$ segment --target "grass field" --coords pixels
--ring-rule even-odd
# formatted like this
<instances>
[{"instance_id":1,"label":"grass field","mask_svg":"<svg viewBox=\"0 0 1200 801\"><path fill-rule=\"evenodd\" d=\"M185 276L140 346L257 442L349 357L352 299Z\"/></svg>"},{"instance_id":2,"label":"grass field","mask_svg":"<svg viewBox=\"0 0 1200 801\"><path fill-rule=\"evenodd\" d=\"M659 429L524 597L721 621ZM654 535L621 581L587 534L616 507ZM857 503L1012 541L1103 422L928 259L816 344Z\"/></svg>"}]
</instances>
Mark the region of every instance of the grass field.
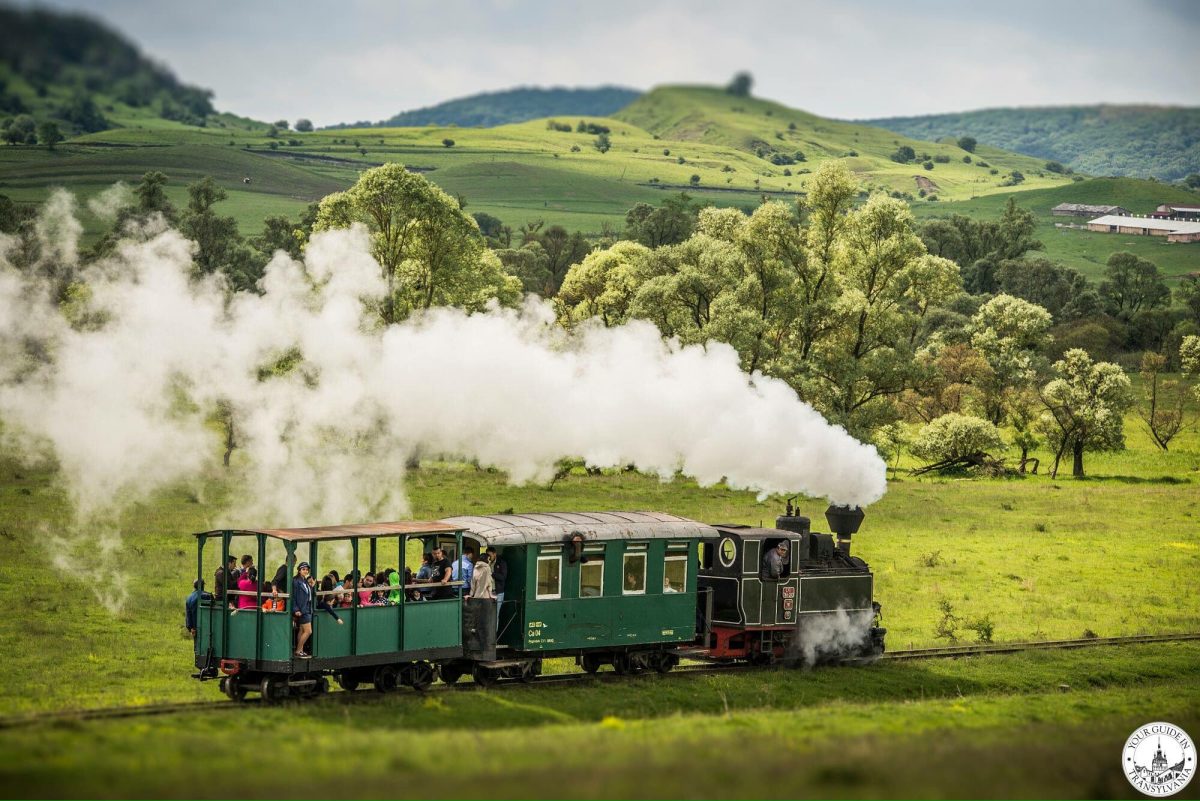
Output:
<instances>
[{"instance_id":1,"label":"grass field","mask_svg":"<svg viewBox=\"0 0 1200 801\"><path fill-rule=\"evenodd\" d=\"M637 679L628 683L379 697L369 692L349 705L338 699L296 707L94 723L67 722L0 731L0 745L22 756L0 767L5 796L36 797L92 793L117 797L218 795L321 796L351 785L355 795L772 797L877 795L1118 797L1128 794L1115 757L1130 729L1153 718L1200 727L1200 645L1163 645L938 662L891 663L862 668ZM934 644L942 599L965 621L990 618L996 641L1200 630L1200 492L1200 433L1193 424L1163 455L1131 416L1128 451L1088 456L1089 478L953 479L901 477L871 510L853 548L873 566L891 648ZM193 531L235 524L220 511L226 480L216 475L198 487L178 487L127 511L121 548L102 554L88 532L73 545L54 542L72 531L52 469L26 467L0 462L0 580L16 600L0 623L8 677L0 688L0 714L217 697L216 686L189 680L191 643L182 630L182 604L194 572ZM659 509L705 520L769 524L782 502L681 480L666 483L637 474L573 475L553 487L513 487L501 475L456 463L428 463L406 479L415 518L516 509ZM96 604L91 585L106 582L113 559L127 580L131 599L116 616ZM55 555L77 566L69 575L50 567ZM824 503L809 501L803 507L818 520ZM574 669L569 660L554 660L549 670ZM273 771L244 770L268 758Z\"/></svg>"}]
</instances>

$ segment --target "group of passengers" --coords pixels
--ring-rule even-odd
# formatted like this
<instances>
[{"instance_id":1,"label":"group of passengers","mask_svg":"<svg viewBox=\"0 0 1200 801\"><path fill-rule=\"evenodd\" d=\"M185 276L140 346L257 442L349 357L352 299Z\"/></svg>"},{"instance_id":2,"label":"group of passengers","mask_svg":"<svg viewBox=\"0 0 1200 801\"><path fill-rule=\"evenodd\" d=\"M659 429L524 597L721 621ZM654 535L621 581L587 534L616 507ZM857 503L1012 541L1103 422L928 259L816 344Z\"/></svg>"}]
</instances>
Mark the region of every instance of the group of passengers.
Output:
<instances>
[{"instance_id":1,"label":"group of passengers","mask_svg":"<svg viewBox=\"0 0 1200 801\"><path fill-rule=\"evenodd\" d=\"M296 657L311 658L303 649L311 636L313 614L322 611L328 613L341 626L344 622L335 610L353 607L356 582L359 608L398 605L404 597L411 601L453 599L458 593L456 582L461 581L463 597L497 600L497 605L503 601L507 575L507 564L494 547L487 548L484 558L478 558L475 547L466 544L461 557L451 563L442 547L437 546L422 556L422 563L416 574L406 567L403 579L395 568L361 574L354 570L343 578L337 571L330 571L318 583L311 574L311 564L301 561L292 582L293 614L297 623ZM215 573L215 598L223 598L235 614L240 610L257 608L261 592L263 612L285 612L288 586L287 565L280 565L271 580L261 582L252 556L245 555L239 560L232 555ZM213 600L214 595L203 591L203 582L197 580L186 604L186 626L194 639L197 632L196 618L199 602Z\"/></svg>"}]
</instances>

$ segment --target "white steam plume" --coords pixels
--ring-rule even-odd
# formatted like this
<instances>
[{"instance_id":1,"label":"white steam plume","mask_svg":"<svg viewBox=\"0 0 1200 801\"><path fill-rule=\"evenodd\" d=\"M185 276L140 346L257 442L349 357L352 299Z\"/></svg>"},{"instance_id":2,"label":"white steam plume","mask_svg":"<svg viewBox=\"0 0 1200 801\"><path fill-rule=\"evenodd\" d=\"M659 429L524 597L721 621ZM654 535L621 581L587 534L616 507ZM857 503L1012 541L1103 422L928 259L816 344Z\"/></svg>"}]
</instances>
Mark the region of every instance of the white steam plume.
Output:
<instances>
[{"instance_id":1,"label":"white steam plume","mask_svg":"<svg viewBox=\"0 0 1200 801\"><path fill-rule=\"evenodd\" d=\"M462 456L507 470L516 482L549 478L559 458L578 455L594 466L629 464L668 478L680 470L706 485L724 478L733 487L824 496L837 503L867 505L885 492L885 467L875 450L827 423L780 380L743 374L729 346L683 347L663 342L654 326L644 322L611 329L589 327L569 336L555 325L549 304L532 300L521 309L472 314L444 308L381 331L363 311L363 298L379 298L385 289L363 228L315 235L301 264L278 252L261 283L262 294L227 294L218 280L191 280L192 244L174 231L147 230L120 245L113 257L81 270L91 292L90 323L71 325L59 310L44 269L18 271L10 261L12 243L0 236L0 412L7 447L52 453L80 518L94 519L168 484L199 477L220 464L221 450L210 417L219 404L233 411L240 493L228 517L233 525L332 523L398 517L407 510L402 482L405 460L415 452ZM38 224L44 258L73 266L80 230L70 196L56 193ZM295 368L264 380L261 368L295 352L302 355Z\"/></svg>"}]
</instances>

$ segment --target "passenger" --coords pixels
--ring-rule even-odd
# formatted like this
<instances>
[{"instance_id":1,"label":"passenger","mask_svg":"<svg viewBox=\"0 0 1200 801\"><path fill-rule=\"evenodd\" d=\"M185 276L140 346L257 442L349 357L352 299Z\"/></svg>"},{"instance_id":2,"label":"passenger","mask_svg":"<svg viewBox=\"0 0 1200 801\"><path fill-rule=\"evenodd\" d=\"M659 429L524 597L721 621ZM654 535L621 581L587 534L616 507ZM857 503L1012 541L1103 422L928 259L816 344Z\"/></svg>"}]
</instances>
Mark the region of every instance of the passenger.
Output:
<instances>
[{"instance_id":1,"label":"passenger","mask_svg":"<svg viewBox=\"0 0 1200 801\"><path fill-rule=\"evenodd\" d=\"M388 592L387 599L390 604L400 604L402 600L403 592L401 587L402 583L401 578L399 573L393 569L387 570L387 586L394 588Z\"/></svg>"},{"instance_id":2,"label":"passenger","mask_svg":"<svg viewBox=\"0 0 1200 801\"><path fill-rule=\"evenodd\" d=\"M679 591L672 586L669 578L664 576L664 584L663 593L676 593Z\"/></svg>"},{"instance_id":3,"label":"passenger","mask_svg":"<svg viewBox=\"0 0 1200 801\"><path fill-rule=\"evenodd\" d=\"M336 620L339 625L343 625L344 621L337 616L329 599L334 596L329 595L318 595L318 602L315 608L320 611L325 611ZM332 576L328 575L322 579L320 587L321 592L327 593L333 590L335 586Z\"/></svg>"},{"instance_id":4,"label":"passenger","mask_svg":"<svg viewBox=\"0 0 1200 801\"><path fill-rule=\"evenodd\" d=\"M340 606L344 608L353 607L353 577L349 575L344 579L342 586L343 592L340 598Z\"/></svg>"},{"instance_id":5,"label":"passenger","mask_svg":"<svg viewBox=\"0 0 1200 801\"><path fill-rule=\"evenodd\" d=\"M470 591L473 572L473 565L475 561L476 551L474 547L469 545L464 545L463 553L458 560L454 563L452 573L452 580L456 581L460 580L464 582L463 591L464 595L469 595Z\"/></svg>"},{"instance_id":6,"label":"passenger","mask_svg":"<svg viewBox=\"0 0 1200 801\"><path fill-rule=\"evenodd\" d=\"M258 577L256 569L251 564L243 573L237 584L238 590L242 592L255 593L258 591ZM237 596L237 609L239 610L257 607L256 595L251 594L243 594Z\"/></svg>"},{"instance_id":7,"label":"passenger","mask_svg":"<svg viewBox=\"0 0 1200 801\"><path fill-rule=\"evenodd\" d=\"M229 556L225 566L217 568L214 576L215 580L214 585L216 598L221 598L233 609L233 599L227 594L229 589L236 589L237 575L236 569L237 559L233 556Z\"/></svg>"},{"instance_id":8,"label":"passenger","mask_svg":"<svg viewBox=\"0 0 1200 801\"><path fill-rule=\"evenodd\" d=\"M241 567L238 578L239 581L245 573L254 568L252 555L243 555L240 561Z\"/></svg>"},{"instance_id":9,"label":"passenger","mask_svg":"<svg viewBox=\"0 0 1200 801\"><path fill-rule=\"evenodd\" d=\"M434 588L430 596L430 600L441 600L455 597L454 589L445 585L451 581L452 567L450 561L446 558L444 550L440 547L434 547L433 552L433 557L431 583L441 585Z\"/></svg>"},{"instance_id":10,"label":"passenger","mask_svg":"<svg viewBox=\"0 0 1200 801\"><path fill-rule=\"evenodd\" d=\"M494 586L494 591L497 603L497 614L499 623L499 609L504 600L507 575L507 562L499 556L495 547L489 546L486 551L488 561L491 563L491 569Z\"/></svg>"},{"instance_id":11,"label":"passenger","mask_svg":"<svg viewBox=\"0 0 1200 801\"><path fill-rule=\"evenodd\" d=\"M468 597L475 599L496 599L491 566L487 559L480 559L474 563L471 589Z\"/></svg>"},{"instance_id":12,"label":"passenger","mask_svg":"<svg viewBox=\"0 0 1200 801\"><path fill-rule=\"evenodd\" d=\"M761 579L766 580L780 580L784 575L784 567L788 557L788 540L781 540L775 547L767 551L763 559Z\"/></svg>"},{"instance_id":13,"label":"passenger","mask_svg":"<svg viewBox=\"0 0 1200 801\"><path fill-rule=\"evenodd\" d=\"M301 562L297 569L297 574L293 581L292 593L293 597L293 615L297 624L297 638L294 656L298 658L312 658L304 652L304 648L312 634L312 619L313 615L312 590L308 583L310 566L307 562Z\"/></svg>"},{"instance_id":14,"label":"passenger","mask_svg":"<svg viewBox=\"0 0 1200 801\"><path fill-rule=\"evenodd\" d=\"M427 583L433 580L434 573L434 569L433 565L434 561L432 553L424 553L422 556L422 564L417 573L413 583ZM427 600L433 590L429 589L421 588L412 591L411 596L413 600Z\"/></svg>"},{"instance_id":15,"label":"passenger","mask_svg":"<svg viewBox=\"0 0 1200 801\"><path fill-rule=\"evenodd\" d=\"M635 591L639 590L639 577L636 571L631 570L625 574L624 591Z\"/></svg>"},{"instance_id":16,"label":"passenger","mask_svg":"<svg viewBox=\"0 0 1200 801\"><path fill-rule=\"evenodd\" d=\"M372 589L375 585L375 576L371 573L366 573L360 583L359 602L359 606L375 606L374 596Z\"/></svg>"},{"instance_id":17,"label":"passenger","mask_svg":"<svg viewBox=\"0 0 1200 801\"><path fill-rule=\"evenodd\" d=\"M185 601L185 625L191 637L195 639L197 635L197 626L198 606L201 601L212 601L213 596L203 590L203 580L197 579L194 583L192 592Z\"/></svg>"}]
</instances>

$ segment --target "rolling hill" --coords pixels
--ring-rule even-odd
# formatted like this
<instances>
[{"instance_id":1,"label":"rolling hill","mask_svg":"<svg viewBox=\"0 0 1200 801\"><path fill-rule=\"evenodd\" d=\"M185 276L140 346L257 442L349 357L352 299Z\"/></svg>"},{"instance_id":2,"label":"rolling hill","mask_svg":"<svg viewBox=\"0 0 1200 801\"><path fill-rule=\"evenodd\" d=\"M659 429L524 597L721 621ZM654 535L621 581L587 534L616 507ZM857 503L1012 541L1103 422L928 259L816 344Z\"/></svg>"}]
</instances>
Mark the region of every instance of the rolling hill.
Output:
<instances>
[{"instance_id":1,"label":"rolling hill","mask_svg":"<svg viewBox=\"0 0 1200 801\"><path fill-rule=\"evenodd\" d=\"M372 124L363 122L328 126L332 129L370 127L457 126L464 127L488 127L556 116L609 116L635 100L641 94L636 90L613 86L594 88L555 88L523 87L502 91L478 94L443 102L432 106L399 113L386 120Z\"/></svg>"},{"instance_id":2,"label":"rolling hill","mask_svg":"<svg viewBox=\"0 0 1200 801\"><path fill-rule=\"evenodd\" d=\"M954 114L876 119L863 122L917 138L933 140L970 135L982 143L1041 158L1058 161L1078 171L1094 175L1148 177L1174 181L1200 172L1200 108L1101 105L1097 106L991 109Z\"/></svg>"}]
</instances>

